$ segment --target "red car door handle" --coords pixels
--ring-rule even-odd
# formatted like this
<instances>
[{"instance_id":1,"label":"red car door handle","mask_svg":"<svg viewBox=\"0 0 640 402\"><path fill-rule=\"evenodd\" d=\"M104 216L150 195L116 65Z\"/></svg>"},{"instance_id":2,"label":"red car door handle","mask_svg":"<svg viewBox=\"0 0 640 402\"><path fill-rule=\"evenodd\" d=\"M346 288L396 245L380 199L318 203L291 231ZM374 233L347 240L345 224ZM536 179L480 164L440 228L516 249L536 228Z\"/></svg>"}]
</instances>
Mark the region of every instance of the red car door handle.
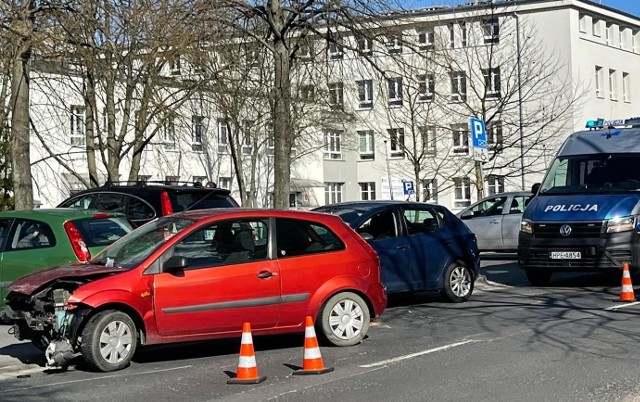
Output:
<instances>
[{"instance_id":1,"label":"red car door handle","mask_svg":"<svg viewBox=\"0 0 640 402\"><path fill-rule=\"evenodd\" d=\"M260 271L257 275L258 278L263 279L269 278L273 276L277 276L277 273L268 271L264 270L266 271Z\"/></svg>"}]
</instances>

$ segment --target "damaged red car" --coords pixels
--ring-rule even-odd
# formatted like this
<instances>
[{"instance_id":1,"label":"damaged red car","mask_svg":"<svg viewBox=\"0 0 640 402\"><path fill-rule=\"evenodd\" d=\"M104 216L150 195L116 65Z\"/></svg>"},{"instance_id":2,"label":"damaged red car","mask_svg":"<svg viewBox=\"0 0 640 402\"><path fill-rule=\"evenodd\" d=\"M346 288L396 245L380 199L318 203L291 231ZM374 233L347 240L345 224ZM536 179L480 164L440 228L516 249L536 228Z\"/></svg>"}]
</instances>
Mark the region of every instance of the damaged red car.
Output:
<instances>
[{"instance_id":1,"label":"damaged red car","mask_svg":"<svg viewBox=\"0 0 640 402\"><path fill-rule=\"evenodd\" d=\"M337 216L299 211L216 209L184 212L154 220L125 236L88 262L54 267L23 277L12 284L7 299L8 311L17 339L29 339L44 351L49 366L65 366L79 352L90 366L100 371L113 371L127 367L138 346L241 336L243 322L250 322L254 335L304 331L304 320L307 315L313 316L320 334L333 345L347 346L359 343L366 335L371 319L381 314L386 305L386 295L380 280L379 260L373 249Z\"/></svg>"}]
</instances>

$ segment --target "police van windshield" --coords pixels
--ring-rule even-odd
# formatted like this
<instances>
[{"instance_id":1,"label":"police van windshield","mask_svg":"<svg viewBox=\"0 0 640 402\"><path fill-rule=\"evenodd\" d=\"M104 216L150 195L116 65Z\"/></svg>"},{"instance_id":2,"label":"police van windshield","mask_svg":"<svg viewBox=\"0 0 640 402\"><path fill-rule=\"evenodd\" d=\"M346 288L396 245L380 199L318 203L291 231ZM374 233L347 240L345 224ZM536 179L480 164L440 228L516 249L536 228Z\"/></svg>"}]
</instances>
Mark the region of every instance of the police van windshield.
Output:
<instances>
[{"instance_id":1,"label":"police van windshield","mask_svg":"<svg viewBox=\"0 0 640 402\"><path fill-rule=\"evenodd\" d=\"M624 154L600 154L584 155L562 156L555 159L545 179L540 188L540 193L552 194L617 192L634 191L640 190L640 153L626 153Z\"/></svg>"}]
</instances>

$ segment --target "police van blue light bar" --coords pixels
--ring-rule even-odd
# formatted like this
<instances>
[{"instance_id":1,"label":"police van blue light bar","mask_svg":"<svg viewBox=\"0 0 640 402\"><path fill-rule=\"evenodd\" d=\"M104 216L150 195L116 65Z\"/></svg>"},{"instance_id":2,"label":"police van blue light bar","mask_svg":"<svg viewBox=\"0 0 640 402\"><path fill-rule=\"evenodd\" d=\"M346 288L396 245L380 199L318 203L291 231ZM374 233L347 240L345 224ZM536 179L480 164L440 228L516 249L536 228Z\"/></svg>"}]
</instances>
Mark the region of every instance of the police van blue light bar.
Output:
<instances>
[{"instance_id":1,"label":"police van blue light bar","mask_svg":"<svg viewBox=\"0 0 640 402\"><path fill-rule=\"evenodd\" d=\"M605 120L601 118L598 118L594 120L587 120L585 127L590 130L596 130L612 128L619 127L640 127L640 117L634 117L627 119L617 119Z\"/></svg>"}]
</instances>

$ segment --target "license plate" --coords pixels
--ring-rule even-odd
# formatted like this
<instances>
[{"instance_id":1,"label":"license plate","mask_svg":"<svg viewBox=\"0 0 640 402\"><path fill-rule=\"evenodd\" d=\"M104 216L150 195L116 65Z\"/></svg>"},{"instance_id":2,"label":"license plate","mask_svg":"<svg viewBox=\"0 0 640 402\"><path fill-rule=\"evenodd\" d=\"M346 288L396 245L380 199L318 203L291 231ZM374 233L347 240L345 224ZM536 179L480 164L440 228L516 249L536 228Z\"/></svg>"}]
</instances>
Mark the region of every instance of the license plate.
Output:
<instances>
[{"instance_id":1,"label":"license plate","mask_svg":"<svg viewBox=\"0 0 640 402\"><path fill-rule=\"evenodd\" d=\"M551 251L549 255L550 260L551 259L581 259L581 252L577 251L571 251L573 252L565 251Z\"/></svg>"}]
</instances>

